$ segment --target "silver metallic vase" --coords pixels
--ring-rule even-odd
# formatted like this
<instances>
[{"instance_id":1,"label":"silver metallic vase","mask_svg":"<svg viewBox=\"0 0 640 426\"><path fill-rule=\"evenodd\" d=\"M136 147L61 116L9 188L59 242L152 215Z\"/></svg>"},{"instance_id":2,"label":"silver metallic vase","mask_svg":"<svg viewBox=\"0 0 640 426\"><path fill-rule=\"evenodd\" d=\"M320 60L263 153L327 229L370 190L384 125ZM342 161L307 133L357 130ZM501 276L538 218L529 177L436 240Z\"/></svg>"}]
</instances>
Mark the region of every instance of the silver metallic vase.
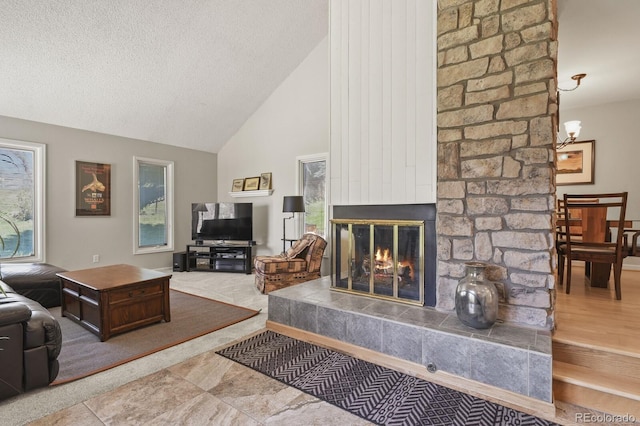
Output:
<instances>
[{"instance_id":1,"label":"silver metallic vase","mask_svg":"<svg viewBox=\"0 0 640 426\"><path fill-rule=\"evenodd\" d=\"M455 298L455 304L457 316L463 323L471 327L479 329L483 329L491 327L496 322L498 311L498 303L499 299L497 290L493 282L485 279L484 272L487 264L479 262L469 262L465 263L466 269L466 276L460 280L457 286Z\"/></svg>"}]
</instances>

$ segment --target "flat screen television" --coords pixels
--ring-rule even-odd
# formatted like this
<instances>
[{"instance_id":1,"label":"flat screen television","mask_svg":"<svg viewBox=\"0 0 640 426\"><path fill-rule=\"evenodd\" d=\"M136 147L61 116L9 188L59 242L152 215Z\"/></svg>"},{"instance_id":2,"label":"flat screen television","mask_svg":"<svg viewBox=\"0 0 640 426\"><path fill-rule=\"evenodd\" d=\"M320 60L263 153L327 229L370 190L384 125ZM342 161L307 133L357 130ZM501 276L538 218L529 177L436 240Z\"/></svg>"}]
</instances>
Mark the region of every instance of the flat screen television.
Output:
<instances>
[{"instance_id":1,"label":"flat screen television","mask_svg":"<svg viewBox=\"0 0 640 426\"><path fill-rule=\"evenodd\" d=\"M216 203L208 203L192 203L192 239L198 243L206 241L252 241L253 237L252 228L252 214L253 212L252 203L234 203L230 202Z\"/></svg>"}]
</instances>

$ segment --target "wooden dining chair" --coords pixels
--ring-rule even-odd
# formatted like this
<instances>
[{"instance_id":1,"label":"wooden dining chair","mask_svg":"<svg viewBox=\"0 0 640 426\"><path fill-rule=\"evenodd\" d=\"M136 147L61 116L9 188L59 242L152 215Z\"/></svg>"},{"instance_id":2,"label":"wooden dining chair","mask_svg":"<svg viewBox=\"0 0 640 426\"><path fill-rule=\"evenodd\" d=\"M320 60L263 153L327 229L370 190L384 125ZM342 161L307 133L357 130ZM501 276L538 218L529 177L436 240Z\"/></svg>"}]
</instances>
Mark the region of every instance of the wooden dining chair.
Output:
<instances>
[{"instance_id":1,"label":"wooden dining chair","mask_svg":"<svg viewBox=\"0 0 640 426\"><path fill-rule=\"evenodd\" d=\"M564 208L565 202L564 197L557 199L557 208L556 213L557 217L556 226L556 248L559 261L559 269L563 268L563 260L564 258L560 250L561 246L566 243L566 232L570 232L573 235L574 241L580 239L582 234L582 210L579 208L569 208L566 213ZM578 200L582 203L594 203L599 201L596 199L586 198ZM562 275L560 275L560 285L562 285L563 279ZM564 227L566 220L569 220L568 227Z\"/></svg>"},{"instance_id":2,"label":"wooden dining chair","mask_svg":"<svg viewBox=\"0 0 640 426\"><path fill-rule=\"evenodd\" d=\"M564 220L559 222L560 227L558 240L559 266L559 281L562 286L565 266L567 272L565 290L569 295L571 284L571 261L578 260L590 263L599 263L612 265L614 272L615 291L617 300L621 300L621 279L622 263L627 254L624 245L624 227L628 192L620 193L594 194L564 194L563 203ZM582 212L580 219L571 219L570 211L578 209Z\"/></svg>"},{"instance_id":3,"label":"wooden dining chair","mask_svg":"<svg viewBox=\"0 0 640 426\"><path fill-rule=\"evenodd\" d=\"M628 256L633 256L635 257L640 256L640 246L638 246L638 241L640 237L640 229L625 228L624 231L623 243ZM632 222L631 220L626 222Z\"/></svg>"}]
</instances>

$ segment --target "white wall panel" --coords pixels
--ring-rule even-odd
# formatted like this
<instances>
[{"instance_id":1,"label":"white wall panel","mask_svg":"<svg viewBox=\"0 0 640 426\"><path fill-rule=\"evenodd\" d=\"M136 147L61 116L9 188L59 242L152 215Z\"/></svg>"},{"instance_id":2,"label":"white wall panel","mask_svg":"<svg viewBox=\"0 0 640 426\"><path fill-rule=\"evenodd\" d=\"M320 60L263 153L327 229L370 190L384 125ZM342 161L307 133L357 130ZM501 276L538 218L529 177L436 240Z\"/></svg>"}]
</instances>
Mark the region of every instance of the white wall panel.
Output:
<instances>
[{"instance_id":1,"label":"white wall panel","mask_svg":"<svg viewBox=\"0 0 640 426\"><path fill-rule=\"evenodd\" d=\"M360 97L362 92L361 81L361 55L362 51L361 40L361 27L362 23L361 4L367 0L351 0L345 3L349 6L348 33L348 47L349 51L346 81L348 86L348 153L349 157L347 175L349 186L349 196L355 204L360 204L362 183L360 179L361 175L361 166L360 157L364 154L361 149L362 140L360 131L362 117L361 112L362 101Z\"/></svg>"},{"instance_id":2,"label":"white wall panel","mask_svg":"<svg viewBox=\"0 0 640 426\"><path fill-rule=\"evenodd\" d=\"M329 27L329 84L330 90L329 109L329 120L330 124L329 135L329 151L334 153L333 157L329 163L329 194L335 194L335 199L339 200L343 192L342 187L342 124L342 98L341 94L342 88L342 70L341 66L342 62L342 41L347 38L342 36L342 13L340 7L340 3L335 4L331 3L329 9L329 18L332 23Z\"/></svg>"},{"instance_id":3,"label":"white wall panel","mask_svg":"<svg viewBox=\"0 0 640 426\"><path fill-rule=\"evenodd\" d=\"M383 0L382 23L381 31L382 35L382 92L383 96L382 103L383 114L382 121L382 146L379 148L382 153L382 190L380 194L379 203L390 203L392 191L391 170L392 138L392 128L391 124L392 114L392 83L391 34L392 0Z\"/></svg>"},{"instance_id":4,"label":"white wall panel","mask_svg":"<svg viewBox=\"0 0 640 426\"><path fill-rule=\"evenodd\" d=\"M435 202L436 175L435 82L435 50L436 2L431 0L330 0L331 137L331 204L375 204Z\"/></svg>"},{"instance_id":5,"label":"white wall panel","mask_svg":"<svg viewBox=\"0 0 640 426\"><path fill-rule=\"evenodd\" d=\"M368 128L368 151L369 149L367 174L368 186L368 200L373 204L382 203L383 154L382 149L383 143L382 139L383 133L383 71L382 67L383 61L382 46L383 42L382 31L383 8L382 1L372 1L369 7L369 60L368 64L369 72L368 88L369 98L368 111L369 115Z\"/></svg>"},{"instance_id":6,"label":"white wall panel","mask_svg":"<svg viewBox=\"0 0 640 426\"><path fill-rule=\"evenodd\" d=\"M428 76L416 79L416 129L415 133L416 137L415 155L416 163L416 200L435 199L437 174L437 167L436 163L437 149L435 122L437 97L433 95L436 77L437 57L435 53L434 41L437 33L436 24L432 26L424 25L416 25L416 52L425 51L434 52L432 55L416 55L416 76ZM429 2L416 1L416 22L423 22L434 18L434 10Z\"/></svg>"}]
</instances>

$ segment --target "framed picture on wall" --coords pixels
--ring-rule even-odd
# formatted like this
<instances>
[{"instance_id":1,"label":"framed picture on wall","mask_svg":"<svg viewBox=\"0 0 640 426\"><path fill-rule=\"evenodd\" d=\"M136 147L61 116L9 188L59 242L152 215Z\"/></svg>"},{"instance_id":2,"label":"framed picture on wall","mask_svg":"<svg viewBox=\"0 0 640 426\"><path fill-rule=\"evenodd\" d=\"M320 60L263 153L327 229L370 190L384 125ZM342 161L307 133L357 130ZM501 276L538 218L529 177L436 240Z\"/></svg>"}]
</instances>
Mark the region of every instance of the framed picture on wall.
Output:
<instances>
[{"instance_id":1,"label":"framed picture on wall","mask_svg":"<svg viewBox=\"0 0 640 426\"><path fill-rule=\"evenodd\" d=\"M594 184L595 160L595 140L570 143L562 148L557 150L557 166L556 185L563 185Z\"/></svg>"},{"instance_id":2,"label":"framed picture on wall","mask_svg":"<svg viewBox=\"0 0 640 426\"><path fill-rule=\"evenodd\" d=\"M249 178L244 179L244 189L245 191L258 190L260 181L260 177L253 177Z\"/></svg>"},{"instance_id":3,"label":"framed picture on wall","mask_svg":"<svg viewBox=\"0 0 640 426\"><path fill-rule=\"evenodd\" d=\"M262 173L260 179L260 190L266 190L271 189L271 181L272 173Z\"/></svg>"},{"instance_id":4,"label":"framed picture on wall","mask_svg":"<svg viewBox=\"0 0 640 426\"><path fill-rule=\"evenodd\" d=\"M111 165L107 164L81 161L75 161L76 182L75 186L76 212L76 216L110 216L111 198Z\"/></svg>"},{"instance_id":5,"label":"framed picture on wall","mask_svg":"<svg viewBox=\"0 0 640 426\"><path fill-rule=\"evenodd\" d=\"M244 178L240 179L234 179L233 181L232 188L232 192L238 192L243 191L244 183Z\"/></svg>"}]
</instances>

